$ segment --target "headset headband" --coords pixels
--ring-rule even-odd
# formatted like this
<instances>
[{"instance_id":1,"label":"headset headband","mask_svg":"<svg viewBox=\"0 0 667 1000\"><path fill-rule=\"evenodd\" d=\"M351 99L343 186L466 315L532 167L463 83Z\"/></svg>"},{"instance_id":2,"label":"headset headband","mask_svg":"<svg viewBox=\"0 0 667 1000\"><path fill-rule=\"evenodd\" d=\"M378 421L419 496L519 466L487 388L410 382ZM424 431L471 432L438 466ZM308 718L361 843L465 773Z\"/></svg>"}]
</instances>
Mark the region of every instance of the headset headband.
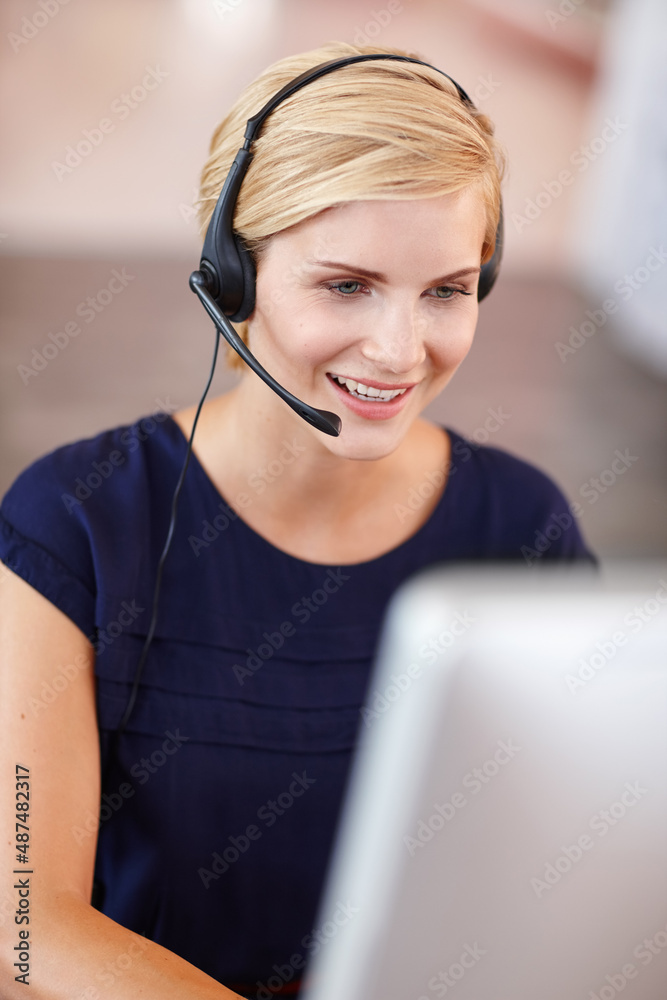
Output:
<instances>
[{"instance_id":1,"label":"headset headband","mask_svg":"<svg viewBox=\"0 0 667 1000\"><path fill-rule=\"evenodd\" d=\"M233 217L240 187L253 156L252 146L266 118L286 99L309 83L342 67L360 62L383 60L399 61L425 66L443 75L454 85L462 102L474 109L474 104L464 90L448 74L421 60L396 54L374 53L347 57L320 64L296 77L275 94L256 114L247 121L243 145L238 152L227 175L206 233L199 269L204 275L208 291L223 313L233 322L240 322L248 318L254 309L256 273L253 260L242 239L233 229ZM501 204L493 256L482 266L478 288L478 300L482 300L488 293L496 280L503 249L503 216Z\"/></svg>"}]
</instances>

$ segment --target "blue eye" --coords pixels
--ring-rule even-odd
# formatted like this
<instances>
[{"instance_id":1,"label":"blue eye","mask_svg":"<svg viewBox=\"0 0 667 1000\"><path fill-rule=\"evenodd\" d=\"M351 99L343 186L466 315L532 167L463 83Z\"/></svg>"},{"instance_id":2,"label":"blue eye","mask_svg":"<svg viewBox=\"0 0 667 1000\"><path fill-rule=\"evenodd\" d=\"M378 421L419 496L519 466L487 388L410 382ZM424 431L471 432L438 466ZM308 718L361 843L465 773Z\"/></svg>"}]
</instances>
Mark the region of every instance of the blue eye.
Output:
<instances>
[{"instance_id":1,"label":"blue eye","mask_svg":"<svg viewBox=\"0 0 667 1000\"><path fill-rule=\"evenodd\" d=\"M470 295L471 293L466 291L448 286L437 286L433 289L434 295L432 296L444 300L450 300L459 295Z\"/></svg>"},{"instance_id":2,"label":"blue eye","mask_svg":"<svg viewBox=\"0 0 667 1000\"><path fill-rule=\"evenodd\" d=\"M358 291L362 287L361 282L349 279L349 280L331 283L329 286L331 289L344 295L352 295Z\"/></svg>"}]
</instances>

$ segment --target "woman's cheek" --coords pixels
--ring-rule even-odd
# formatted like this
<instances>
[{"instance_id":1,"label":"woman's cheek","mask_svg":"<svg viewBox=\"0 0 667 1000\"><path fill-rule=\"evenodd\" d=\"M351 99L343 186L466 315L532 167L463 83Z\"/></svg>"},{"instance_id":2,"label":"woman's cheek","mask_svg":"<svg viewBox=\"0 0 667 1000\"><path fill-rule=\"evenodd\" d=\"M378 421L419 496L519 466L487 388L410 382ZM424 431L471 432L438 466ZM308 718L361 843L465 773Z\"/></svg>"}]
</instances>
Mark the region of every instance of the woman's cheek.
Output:
<instances>
[{"instance_id":1,"label":"woman's cheek","mask_svg":"<svg viewBox=\"0 0 667 1000\"><path fill-rule=\"evenodd\" d=\"M352 310L346 313L317 305L306 309L294 311L293 330L296 336L291 339L291 346L298 351L299 358L308 363L313 368L334 358L359 342L363 335L364 326L352 314Z\"/></svg>"},{"instance_id":2,"label":"woman's cheek","mask_svg":"<svg viewBox=\"0 0 667 1000\"><path fill-rule=\"evenodd\" d=\"M431 354L435 368L444 372L455 370L460 365L467 355L473 343L476 321L476 316L474 321L460 323L441 333L432 343Z\"/></svg>"}]
</instances>

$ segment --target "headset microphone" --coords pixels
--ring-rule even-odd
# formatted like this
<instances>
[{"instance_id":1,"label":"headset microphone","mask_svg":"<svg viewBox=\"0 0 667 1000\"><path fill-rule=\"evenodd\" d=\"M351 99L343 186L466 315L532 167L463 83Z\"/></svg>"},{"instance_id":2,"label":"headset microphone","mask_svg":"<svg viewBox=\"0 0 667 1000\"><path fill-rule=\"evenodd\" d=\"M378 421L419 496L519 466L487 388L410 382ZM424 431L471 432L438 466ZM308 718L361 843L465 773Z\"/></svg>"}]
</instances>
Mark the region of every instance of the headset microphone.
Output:
<instances>
[{"instance_id":1,"label":"headset microphone","mask_svg":"<svg viewBox=\"0 0 667 1000\"><path fill-rule=\"evenodd\" d=\"M202 269L192 273L189 280L190 288L196 293L210 317L230 345L259 377L272 389L300 416L317 429L332 436L339 436L342 425L341 420L335 413L312 407L297 398L278 383L257 360L233 328L228 318L222 313L207 286L210 271Z\"/></svg>"}]
</instances>

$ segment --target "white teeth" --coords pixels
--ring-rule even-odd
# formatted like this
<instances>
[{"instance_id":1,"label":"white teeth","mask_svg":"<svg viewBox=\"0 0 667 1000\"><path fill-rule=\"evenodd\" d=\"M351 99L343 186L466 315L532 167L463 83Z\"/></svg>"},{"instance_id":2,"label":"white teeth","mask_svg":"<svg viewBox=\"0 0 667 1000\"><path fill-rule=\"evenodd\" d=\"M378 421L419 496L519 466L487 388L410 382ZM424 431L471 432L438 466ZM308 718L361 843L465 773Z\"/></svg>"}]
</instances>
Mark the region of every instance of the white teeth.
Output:
<instances>
[{"instance_id":1,"label":"white teeth","mask_svg":"<svg viewBox=\"0 0 667 1000\"><path fill-rule=\"evenodd\" d=\"M331 376L340 384L346 386L350 393L360 398L368 397L372 397L380 401L388 401L406 392L405 388L397 390L381 390L356 381L335 375Z\"/></svg>"}]
</instances>

